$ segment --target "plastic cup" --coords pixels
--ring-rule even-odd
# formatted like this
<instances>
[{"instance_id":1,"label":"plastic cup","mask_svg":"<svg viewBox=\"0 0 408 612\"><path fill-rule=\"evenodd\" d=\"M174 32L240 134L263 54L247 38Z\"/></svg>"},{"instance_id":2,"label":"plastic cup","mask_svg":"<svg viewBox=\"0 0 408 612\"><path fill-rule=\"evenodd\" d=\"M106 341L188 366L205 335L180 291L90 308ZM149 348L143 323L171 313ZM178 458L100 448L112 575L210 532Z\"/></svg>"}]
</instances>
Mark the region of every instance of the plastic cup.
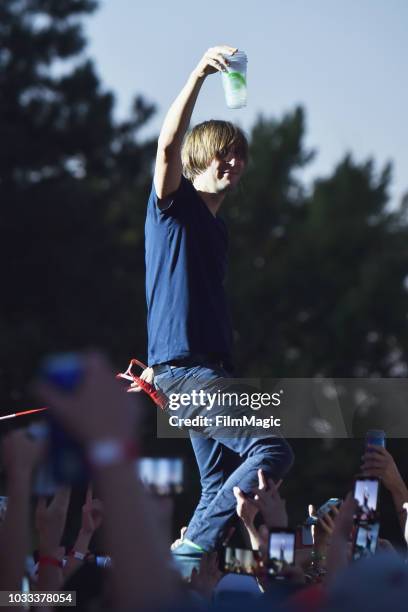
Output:
<instances>
[{"instance_id":1,"label":"plastic cup","mask_svg":"<svg viewBox=\"0 0 408 612\"><path fill-rule=\"evenodd\" d=\"M229 108L236 109L245 107L247 103L247 58L246 53L238 50L235 54L226 56L226 58L230 63L226 72L222 72L222 79L226 103Z\"/></svg>"}]
</instances>

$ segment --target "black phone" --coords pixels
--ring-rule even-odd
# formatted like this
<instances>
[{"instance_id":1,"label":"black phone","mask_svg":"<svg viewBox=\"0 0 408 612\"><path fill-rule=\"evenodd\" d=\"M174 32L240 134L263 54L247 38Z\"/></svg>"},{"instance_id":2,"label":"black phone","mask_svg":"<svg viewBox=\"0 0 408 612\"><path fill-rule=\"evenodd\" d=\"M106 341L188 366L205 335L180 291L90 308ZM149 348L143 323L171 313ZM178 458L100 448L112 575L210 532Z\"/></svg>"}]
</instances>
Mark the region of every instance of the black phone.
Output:
<instances>
[{"instance_id":1,"label":"black phone","mask_svg":"<svg viewBox=\"0 0 408 612\"><path fill-rule=\"evenodd\" d=\"M28 429L28 435L46 440L47 446L47 452L37 471L34 481L34 495L53 496L59 485L85 485L89 480L89 471L84 452L81 446L61 425L49 410L44 413L44 419L31 425ZM62 354L48 357L41 364L38 375L42 379L53 384L66 394L71 393L82 380L83 372L83 367L81 358L75 354Z\"/></svg>"},{"instance_id":2,"label":"black phone","mask_svg":"<svg viewBox=\"0 0 408 612\"><path fill-rule=\"evenodd\" d=\"M259 551L256 551L249 549L236 548L227 546L223 548L220 554L219 564L220 570L224 573L231 573L245 575L256 576L260 571L262 560Z\"/></svg>"},{"instance_id":3,"label":"black phone","mask_svg":"<svg viewBox=\"0 0 408 612\"><path fill-rule=\"evenodd\" d=\"M353 559L356 560L374 555L376 551L378 541L380 524L376 521L375 523L359 524L356 529L353 548Z\"/></svg>"},{"instance_id":4,"label":"black phone","mask_svg":"<svg viewBox=\"0 0 408 612\"><path fill-rule=\"evenodd\" d=\"M368 478L360 478L355 481L354 492L354 498L357 502L358 506L357 514L356 518L361 522L375 522L377 515L379 484L379 480L375 478L366 477Z\"/></svg>"},{"instance_id":5,"label":"black phone","mask_svg":"<svg viewBox=\"0 0 408 612\"><path fill-rule=\"evenodd\" d=\"M268 555L268 573L272 575L278 574L282 570L285 565L294 565L295 559L295 531L286 529L272 529L269 536Z\"/></svg>"}]
</instances>

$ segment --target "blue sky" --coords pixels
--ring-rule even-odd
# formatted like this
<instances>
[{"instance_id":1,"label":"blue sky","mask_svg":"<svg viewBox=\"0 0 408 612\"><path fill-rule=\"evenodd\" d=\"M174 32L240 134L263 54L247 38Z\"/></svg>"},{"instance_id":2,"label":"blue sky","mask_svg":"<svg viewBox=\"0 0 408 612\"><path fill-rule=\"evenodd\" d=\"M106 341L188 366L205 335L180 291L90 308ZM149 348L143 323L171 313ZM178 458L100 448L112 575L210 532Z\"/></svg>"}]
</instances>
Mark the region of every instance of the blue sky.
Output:
<instances>
[{"instance_id":1,"label":"blue sky","mask_svg":"<svg viewBox=\"0 0 408 612\"><path fill-rule=\"evenodd\" d=\"M193 124L209 118L230 119L248 130L260 112L267 117L279 117L299 103L305 107L307 115L306 147L317 149L317 157L301 175L308 185L315 177L328 175L346 152L351 151L358 162L373 156L379 169L390 159L393 163L392 204L397 205L403 193L408 192L408 105L407 62L408 0L237 0L233 2L181 0L153 0L143 3L136 0L100 0L100 9L85 22L89 40L88 53L92 56L105 86L113 90L117 97L116 117L126 117L134 94L140 94L157 105L157 113L144 132L145 136L158 133L166 110L183 85L188 75L208 47L224 43L246 50L248 57L248 107L240 110L230 110L225 106L220 74L209 77L204 85L193 115Z\"/></svg>"}]
</instances>

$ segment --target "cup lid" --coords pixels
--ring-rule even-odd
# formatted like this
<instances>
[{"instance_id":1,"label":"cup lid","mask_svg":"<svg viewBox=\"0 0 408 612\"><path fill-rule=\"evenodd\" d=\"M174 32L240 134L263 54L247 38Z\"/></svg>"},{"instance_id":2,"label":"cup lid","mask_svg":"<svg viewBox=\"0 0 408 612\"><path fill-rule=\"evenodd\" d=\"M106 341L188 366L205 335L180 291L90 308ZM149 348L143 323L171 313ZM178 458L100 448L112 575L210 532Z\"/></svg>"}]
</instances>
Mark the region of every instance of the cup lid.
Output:
<instances>
[{"instance_id":1,"label":"cup lid","mask_svg":"<svg viewBox=\"0 0 408 612\"><path fill-rule=\"evenodd\" d=\"M226 54L226 58L227 56L229 59L241 61L247 61L247 56L245 52L243 51L238 50L238 51L232 54Z\"/></svg>"}]
</instances>

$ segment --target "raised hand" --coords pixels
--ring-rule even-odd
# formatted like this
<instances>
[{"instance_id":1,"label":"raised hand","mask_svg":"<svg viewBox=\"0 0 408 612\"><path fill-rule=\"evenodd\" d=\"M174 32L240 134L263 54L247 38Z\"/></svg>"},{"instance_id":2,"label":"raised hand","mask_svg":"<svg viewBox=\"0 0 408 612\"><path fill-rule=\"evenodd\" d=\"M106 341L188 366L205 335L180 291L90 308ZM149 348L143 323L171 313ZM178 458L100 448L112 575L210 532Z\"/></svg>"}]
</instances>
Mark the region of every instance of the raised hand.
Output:
<instances>
[{"instance_id":1,"label":"raised hand","mask_svg":"<svg viewBox=\"0 0 408 612\"><path fill-rule=\"evenodd\" d=\"M269 528L279 527L286 528L288 525L288 519L285 500L283 500L280 496L279 492L280 480L276 485L272 479L267 479L261 469L258 472L258 478L259 484L258 488L254 491L255 495L254 500L258 508L262 514L266 525Z\"/></svg>"},{"instance_id":2,"label":"raised hand","mask_svg":"<svg viewBox=\"0 0 408 612\"><path fill-rule=\"evenodd\" d=\"M223 575L218 566L218 559L216 551L211 553L205 553L201 559L199 569L193 568L190 580L191 587L205 597L211 600L212 592Z\"/></svg>"},{"instance_id":3,"label":"raised hand","mask_svg":"<svg viewBox=\"0 0 408 612\"><path fill-rule=\"evenodd\" d=\"M44 442L30 438L25 430L16 430L4 436L1 446L3 463L8 479L18 476L23 476L30 477L33 470L39 461L44 450Z\"/></svg>"},{"instance_id":4,"label":"raised hand","mask_svg":"<svg viewBox=\"0 0 408 612\"><path fill-rule=\"evenodd\" d=\"M361 466L361 469L364 476L379 478L389 490L393 490L393 488L400 486L402 479L394 460L390 453L383 447L375 445L368 445L365 453L362 458L363 462Z\"/></svg>"},{"instance_id":5,"label":"raised hand","mask_svg":"<svg viewBox=\"0 0 408 612\"><path fill-rule=\"evenodd\" d=\"M35 518L35 526L38 532L40 555L55 556L60 547L60 544L65 526L71 491L69 487L61 487L57 491L49 505L47 505L47 500L43 497L39 498L36 509Z\"/></svg>"},{"instance_id":6,"label":"raised hand","mask_svg":"<svg viewBox=\"0 0 408 612\"><path fill-rule=\"evenodd\" d=\"M103 505L101 501L97 499L93 499L92 489L91 484L87 490L85 502L82 508L81 533L92 535L101 526L103 519Z\"/></svg>"},{"instance_id":7,"label":"raised hand","mask_svg":"<svg viewBox=\"0 0 408 612\"><path fill-rule=\"evenodd\" d=\"M237 485L232 489L237 502L236 512L243 522L247 527L253 527L255 518L259 511L257 503L251 498L243 493L239 487Z\"/></svg>"},{"instance_id":8,"label":"raised hand","mask_svg":"<svg viewBox=\"0 0 408 612\"><path fill-rule=\"evenodd\" d=\"M220 45L208 49L203 56L194 71L198 77L203 78L210 74L216 73L218 71L227 71L229 63L225 56L234 54L239 49L225 45Z\"/></svg>"}]
</instances>

